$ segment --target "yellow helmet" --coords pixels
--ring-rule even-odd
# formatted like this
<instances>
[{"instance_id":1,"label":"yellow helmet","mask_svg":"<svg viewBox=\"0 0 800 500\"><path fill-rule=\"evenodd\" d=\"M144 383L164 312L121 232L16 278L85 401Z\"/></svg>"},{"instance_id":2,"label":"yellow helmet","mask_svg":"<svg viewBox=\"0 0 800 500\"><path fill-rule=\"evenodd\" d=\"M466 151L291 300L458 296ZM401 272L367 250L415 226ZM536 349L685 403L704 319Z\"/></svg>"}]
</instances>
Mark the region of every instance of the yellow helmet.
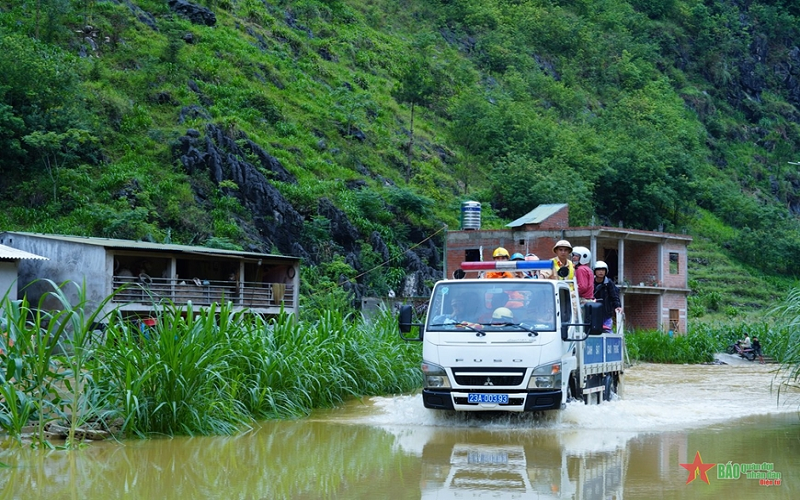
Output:
<instances>
[{"instance_id":1,"label":"yellow helmet","mask_svg":"<svg viewBox=\"0 0 800 500\"><path fill-rule=\"evenodd\" d=\"M509 257L509 252L503 247L499 247L494 250L493 254L492 254L494 259L495 258L501 256Z\"/></svg>"}]
</instances>

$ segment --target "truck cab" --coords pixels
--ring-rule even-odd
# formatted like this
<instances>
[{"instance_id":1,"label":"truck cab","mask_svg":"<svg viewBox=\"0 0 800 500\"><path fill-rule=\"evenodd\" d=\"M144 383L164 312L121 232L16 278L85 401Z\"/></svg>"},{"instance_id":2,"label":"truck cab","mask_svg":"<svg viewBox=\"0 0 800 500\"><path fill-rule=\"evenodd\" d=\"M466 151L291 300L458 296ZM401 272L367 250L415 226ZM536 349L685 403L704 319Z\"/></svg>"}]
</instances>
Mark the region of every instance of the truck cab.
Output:
<instances>
[{"instance_id":1,"label":"truck cab","mask_svg":"<svg viewBox=\"0 0 800 500\"><path fill-rule=\"evenodd\" d=\"M528 279L483 279L477 278L442 280L434 286L424 323L413 324L411 306L401 306L399 324L402 338L422 342L423 402L426 408L462 411L498 411L519 412L563 409L570 399L596 400L608 399L619 383L622 372L622 335L602 331L602 307L593 301L580 306L574 282L562 280ZM543 265L539 262L509 262L506 266ZM416 328L417 336L410 335Z\"/></svg>"}]
</instances>

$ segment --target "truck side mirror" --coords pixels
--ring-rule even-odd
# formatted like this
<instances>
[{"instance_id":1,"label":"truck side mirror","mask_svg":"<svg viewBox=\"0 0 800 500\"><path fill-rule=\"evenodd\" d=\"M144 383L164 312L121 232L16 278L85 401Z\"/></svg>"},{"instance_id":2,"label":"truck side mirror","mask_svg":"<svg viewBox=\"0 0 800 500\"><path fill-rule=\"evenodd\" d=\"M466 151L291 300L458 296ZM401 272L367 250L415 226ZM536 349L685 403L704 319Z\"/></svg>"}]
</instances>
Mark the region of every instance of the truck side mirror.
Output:
<instances>
[{"instance_id":1,"label":"truck side mirror","mask_svg":"<svg viewBox=\"0 0 800 500\"><path fill-rule=\"evenodd\" d=\"M584 321L588 326L588 335L599 335L603 333L604 311L603 303L593 302L588 302L583 305L583 315Z\"/></svg>"},{"instance_id":2,"label":"truck side mirror","mask_svg":"<svg viewBox=\"0 0 800 500\"><path fill-rule=\"evenodd\" d=\"M413 307L410 305L402 305L399 309L399 316L398 321L400 336L403 340L412 341L422 341L422 325L412 323L413 311ZM420 327L419 333L417 337L411 337L404 335L411 332L413 327Z\"/></svg>"}]
</instances>

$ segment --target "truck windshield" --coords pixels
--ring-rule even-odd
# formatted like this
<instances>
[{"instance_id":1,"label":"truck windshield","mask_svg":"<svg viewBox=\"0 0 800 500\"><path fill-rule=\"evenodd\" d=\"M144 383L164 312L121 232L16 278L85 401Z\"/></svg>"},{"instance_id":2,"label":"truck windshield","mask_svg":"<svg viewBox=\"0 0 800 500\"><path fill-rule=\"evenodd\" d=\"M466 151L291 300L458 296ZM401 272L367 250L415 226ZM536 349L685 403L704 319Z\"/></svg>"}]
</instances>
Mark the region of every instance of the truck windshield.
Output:
<instances>
[{"instance_id":1,"label":"truck windshield","mask_svg":"<svg viewBox=\"0 0 800 500\"><path fill-rule=\"evenodd\" d=\"M555 291L551 282L543 280L500 280L483 279L479 280L463 280L440 283L435 287L429 307L427 327L427 331L464 331L463 324L486 326L487 332L503 329L501 325L513 325L524 324L539 331L550 331L555 329ZM507 329L520 331L519 328L509 326Z\"/></svg>"}]
</instances>

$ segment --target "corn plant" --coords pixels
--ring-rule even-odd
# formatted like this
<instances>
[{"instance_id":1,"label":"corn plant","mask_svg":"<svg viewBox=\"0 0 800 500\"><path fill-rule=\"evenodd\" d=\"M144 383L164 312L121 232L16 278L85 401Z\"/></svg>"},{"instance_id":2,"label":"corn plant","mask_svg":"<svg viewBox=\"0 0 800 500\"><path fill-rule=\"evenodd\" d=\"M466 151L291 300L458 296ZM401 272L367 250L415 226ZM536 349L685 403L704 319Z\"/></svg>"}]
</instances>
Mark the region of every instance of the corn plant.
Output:
<instances>
[{"instance_id":1,"label":"corn plant","mask_svg":"<svg viewBox=\"0 0 800 500\"><path fill-rule=\"evenodd\" d=\"M48 446L48 442L43 439L45 423L61 417L61 396L56 386L65 376L57 361L57 354L63 350L62 337L63 331L55 317L43 311L42 305L43 297L36 309L31 308L27 300L11 300L6 296L1 306L5 331L4 355L0 360L0 384L2 384L3 400L0 410L0 423L10 436L19 440L22 429L30 419L38 419L37 431L34 437L34 444Z\"/></svg>"},{"instance_id":2,"label":"corn plant","mask_svg":"<svg viewBox=\"0 0 800 500\"><path fill-rule=\"evenodd\" d=\"M95 416L97 411L94 387L87 365L91 359L100 339L95 337L95 326L106 320L105 306L113 299L113 294L90 308L86 295L86 284L80 285L74 282L68 282L58 286L50 280L44 280L54 289L44 295L54 300L60 306L53 318L53 328L57 335L64 338L65 352L57 358L63 370L60 375L68 396L63 402L63 408L68 411L62 413L69 423L69 432L66 442L67 446L74 446L76 429ZM68 285L74 287L77 293L77 303L73 305L65 289Z\"/></svg>"}]
</instances>

